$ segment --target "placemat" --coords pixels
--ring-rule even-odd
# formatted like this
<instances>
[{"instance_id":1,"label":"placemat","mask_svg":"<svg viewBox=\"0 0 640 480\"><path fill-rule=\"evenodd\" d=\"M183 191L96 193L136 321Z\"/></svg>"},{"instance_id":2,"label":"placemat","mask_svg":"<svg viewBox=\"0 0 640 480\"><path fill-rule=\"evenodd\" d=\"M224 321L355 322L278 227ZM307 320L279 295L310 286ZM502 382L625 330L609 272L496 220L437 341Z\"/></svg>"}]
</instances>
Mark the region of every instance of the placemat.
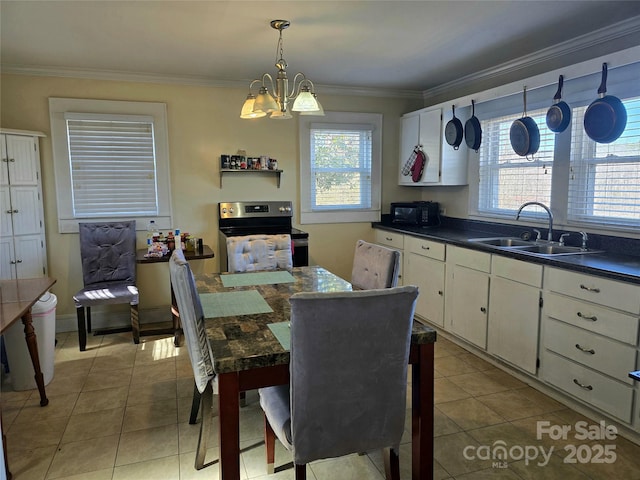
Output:
<instances>
[{"instance_id":1,"label":"placemat","mask_svg":"<svg viewBox=\"0 0 640 480\"><path fill-rule=\"evenodd\" d=\"M271 323L267 325L281 345L285 350L290 351L290 341L291 339L289 322L278 322L276 323Z\"/></svg>"},{"instance_id":2,"label":"placemat","mask_svg":"<svg viewBox=\"0 0 640 480\"><path fill-rule=\"evenodd\" d=\"M221 279L224 287L232 287L256 285L266 284L291 283L295 281L294 277L287 271L284 270L280 271L256 272L222 275Z\"/></svg>"},{"instance_id":3,"label":"placemat","mask_svg":"<svg viewBox=\"0 0 640 480\"><path fill-rule=\"evenodd\" d=\"M205 317L208 318L244 315L273 312L272 308L266 302L257 290L248 290L244 291L240 291L217 293L206 293L200 294L200 298L202 305Z\"/></svg>"}]
</instances>

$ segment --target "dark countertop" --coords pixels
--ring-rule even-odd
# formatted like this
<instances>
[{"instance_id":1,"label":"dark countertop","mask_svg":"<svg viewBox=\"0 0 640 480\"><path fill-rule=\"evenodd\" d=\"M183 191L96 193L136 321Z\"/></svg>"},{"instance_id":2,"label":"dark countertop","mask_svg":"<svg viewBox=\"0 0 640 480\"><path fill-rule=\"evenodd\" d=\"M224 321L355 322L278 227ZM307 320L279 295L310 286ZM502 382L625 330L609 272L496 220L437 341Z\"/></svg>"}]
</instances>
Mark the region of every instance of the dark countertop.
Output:
<instances>
[{"instance_id":1,"label":"dark countertop","mask_svg":"<svg viewBox=\"0 0 640 480\"><path fill-rule=\"evenodd\" d=\"M295 267L290 271L296 281L292 283L264 284L235 287L224 287L219 273L199 274L195 276L197 289L200 294L230 292L241 290L257 290L274 311L268 313L264 313L222 317L206 319L206 328L214 359L217 374L285 364L289 363L289 351L285 350L268 327L268 323L289 322L291 312L289 299L295 292L314 292L351 291L350 283L319 266ZM436 331L414 320L411 340L412 344L421 344L434 343L436 339Z\"/></svg>"},{"instance_id":2,"label":"dark countertop","mask_svg":"<svg viewBox=\"0 0 640 480\"><path fill-rule=\"evenodd\" d=\"M543 256L520 252L515 249L501 249L469 241L473 238L483 238L499 236L519 236L519 231L530 231L532 228L526 228L471 221L443 222L442 226L432 227L398 226L383 222L372 223L373 228L411 235L471 249L483 251L533 263L547 265L632 283L640 284L640 255L627 255L607 250L606 237L600 237L594 238L596 245L589 244L589 248L605 250L603 252L578 255ZM631 251L635 252L635 244Z\"/></svg>"}]
</instances>

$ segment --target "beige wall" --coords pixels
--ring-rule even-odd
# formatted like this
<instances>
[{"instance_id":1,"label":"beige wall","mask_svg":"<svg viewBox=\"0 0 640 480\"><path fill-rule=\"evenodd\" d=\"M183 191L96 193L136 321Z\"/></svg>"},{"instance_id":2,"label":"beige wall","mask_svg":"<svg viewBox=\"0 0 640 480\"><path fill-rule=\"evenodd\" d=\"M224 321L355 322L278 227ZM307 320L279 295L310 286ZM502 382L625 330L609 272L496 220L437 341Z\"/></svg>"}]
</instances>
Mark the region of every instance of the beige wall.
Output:
<instances>
[{"instance_id":1,"label":"beige wall","mask_svg":"<svg viewBox=\"0 0 640 480\"><path fill-rule=\"evenodd\" d=\"M71 296L82 286L77 234L58 234L57 213L48 106L48 97L60 97L162 102L167 103L171 170L172 205L175 227L204 238L205 243L218 252L217 217L217 201L293 199L296 212L299 204L298 135L297 121L240 120L239 112L247 90L226 88L31 76L3 75L0 90L2 106L0 124L4 128L33 130L45 132L48 137L41 140L41 153L49 274L59 280L53 289L58 297L57 315L76 315ZM326 111L380 112L384 115L383 146L383 211L388 212L389 201L419 198L421 192L397 186L397 169L399 117L404 113L421 108L421 101L393 98L344 96L323 96L320 90L320 99ZM350 224L297 225L310 233L310 260L346 278L350 277L353 247L358 238L372 239L372 232L368 223ZM241 148L251 155L268 155L277 159L283 171L281 189L276 188L275 176L224 176L224 186L220 189L219 156L223 153L234 153ZM138 268L138 284L141 295L141 309L168 304L169 285L167 264L142 266ZM211 272L219 270L217 259L192 262L195 272ZM139 247L144 246L144 232L139 232Z\"/></svg>"}]
</instances>

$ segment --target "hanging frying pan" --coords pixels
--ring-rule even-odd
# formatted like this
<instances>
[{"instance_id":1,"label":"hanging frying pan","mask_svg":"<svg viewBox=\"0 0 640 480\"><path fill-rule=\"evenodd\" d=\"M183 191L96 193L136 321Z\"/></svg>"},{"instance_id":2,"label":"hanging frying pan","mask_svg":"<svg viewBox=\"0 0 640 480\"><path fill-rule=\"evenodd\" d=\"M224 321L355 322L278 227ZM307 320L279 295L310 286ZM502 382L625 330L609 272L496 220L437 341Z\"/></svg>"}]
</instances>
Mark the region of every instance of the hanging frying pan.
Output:
<instances>
[{"instance_id":1,"label":"hanging frying pan","mask_svg":"<svg viewBox=\"0 0 640 480\"><path fill-rule=\"evenodd\" d=\"M550 130L556 133L562 133L568 126L571 119L571 109L567 103L561 100L562 96L563 80L563 76L560 74L558 84L558 89L554 97L554 104L547 110L546 121L547 125Z\"/></svg>"},{"instance_id":2,"label":"hanging frying pan","mask_svg":"<svg viewBox=\"0 0 640 480\"><path fill-rule=\"evenodd\" d=\"M627 121L627 113L625 108L620 99L614 96L606 95L607 67L607 63L603 63L602 70L602 80L598 92L600 97L591 103L587 109L584 116L584 125L585 131L590 138L599 143L610 143L618 139L625 129Z\"/></svg>"},{"instance_id":3,"label":"hanging frying pan","mask_svg":"<svg viewBox=\"0 0 640 480\"><path fill-rule=\"evenodd\" d=\"M524 103L524 110L523 117L514 121L510 129L510 142L515 153L521 156L525 156L534 155L538 150L540 143L540 135L538 127L535 121L531 117L527 116L526 109L526 85L523 92Z\"/></svg>"},{"instance_id":4,"label":"hanging frying pan","mask_svg":"<svg viewBox=\"0 0 640 480\"><path fill-rule=\"evenodd\" d=\"M454 150L458 150L463 138L463 126L461 121L455 115L455 105L452 105L453 118L446 124L445 131L445 139L449 145L453 146Z\"/></svg>"},{"instance_id":5,"label":"hanging frying pan","mask_svg":"<svg viewBox=\"0 0 640 480\"><path fill-rule=\"evenodd\" d=\"M475 102L476 101L472 100L472 117L467 120L465 124L465 140L468 147L473 150L478 151L480 147L482 138L482 131L479 119L475 115Z\"/></svg>"}]
</instances>

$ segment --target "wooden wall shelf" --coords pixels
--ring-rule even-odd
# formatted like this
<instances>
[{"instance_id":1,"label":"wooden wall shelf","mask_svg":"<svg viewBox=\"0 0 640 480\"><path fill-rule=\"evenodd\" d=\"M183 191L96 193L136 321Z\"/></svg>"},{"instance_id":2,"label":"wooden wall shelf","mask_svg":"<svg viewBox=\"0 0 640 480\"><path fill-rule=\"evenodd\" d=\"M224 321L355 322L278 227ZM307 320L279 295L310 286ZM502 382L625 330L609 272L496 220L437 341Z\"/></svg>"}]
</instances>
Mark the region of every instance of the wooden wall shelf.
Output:
<instances>
[{"instance_id":1,"label":"wooden wall shelf","mask_svg":"<svg viewBox=\"0 0 640 480\"><path fill-rule=\"evenodd\" d=\"M258 174L277 175L277 187L280 188L281 180L281 175L284 170L264 170L244 169L246 170L238 169L220 169L220 187L222 190L223 184L223 176L228 173L241 175L246 174Z\"/></svg>"}]
</instances>

